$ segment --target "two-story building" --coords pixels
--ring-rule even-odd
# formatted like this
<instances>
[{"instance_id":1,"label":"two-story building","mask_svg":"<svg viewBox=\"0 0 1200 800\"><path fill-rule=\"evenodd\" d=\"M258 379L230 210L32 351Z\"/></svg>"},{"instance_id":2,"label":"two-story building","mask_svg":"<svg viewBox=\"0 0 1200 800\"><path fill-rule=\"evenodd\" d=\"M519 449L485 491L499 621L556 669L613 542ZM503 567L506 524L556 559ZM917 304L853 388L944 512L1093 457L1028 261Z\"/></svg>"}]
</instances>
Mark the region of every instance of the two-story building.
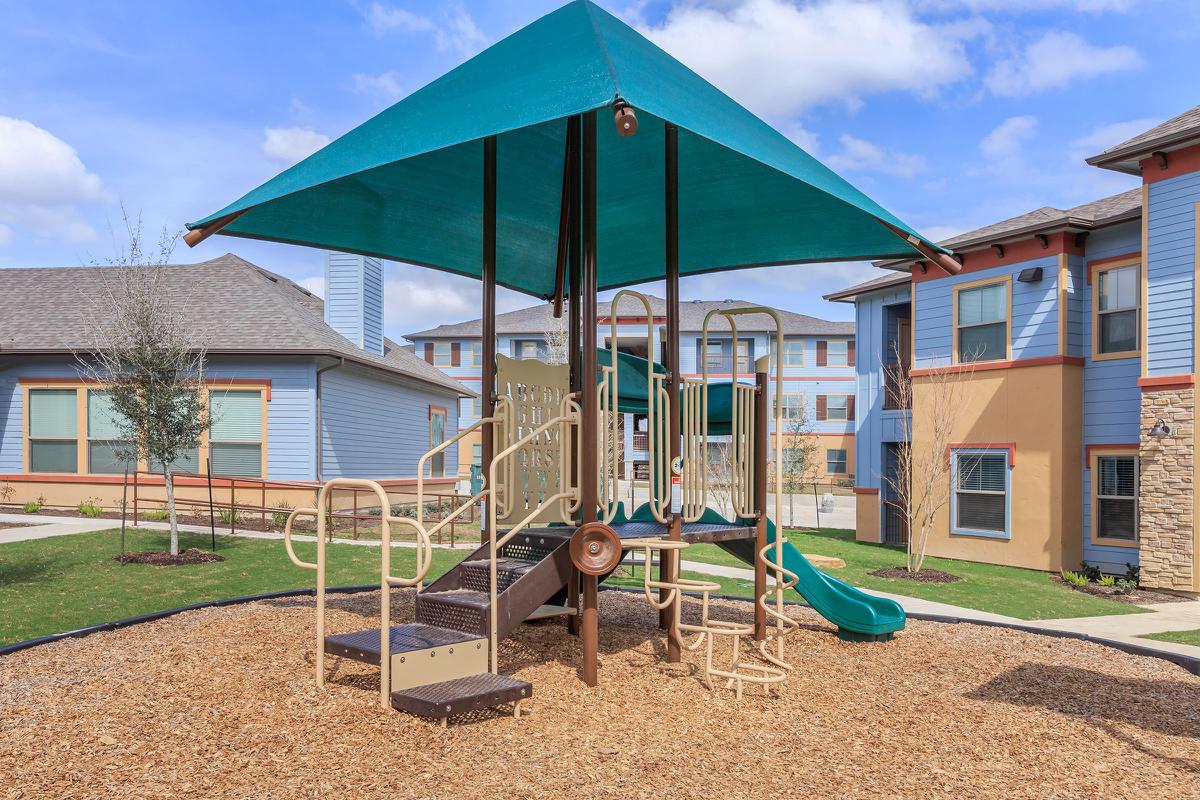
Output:
<instances>
[{"instance_id":1,"label":"two-story building","mask_svg":"<svg viewBox=\"0 0 1200 800\"><path fill-rule=\"evenodd\" d=\"M1089 164L1141 177L1141 187L1070 209L1043 208L946 240L963 267L956 276L922 261L880 263L893 272L826 298L855 304L860 357L857 373L859 418L856 423L858 538L898 542L907 534L888 479L901 449L928 447L937 414L953 423L945 454L949 494L927 548L934 555L1049 570L1076 568L1082 559L1115 574L1138 565L1144 586L1200 592L1196 482L1195 370L1200 346L1196 281L1200 269L1197 222L1200 205L1200 111L1199 107L1087 160ZM896 381L911 380L912 409L898 408ZM953 408L935 402L947 380L955 382Z\"/></svg>"},{"instance_id":2,"label":"two-story building","mask_svg":"<svg viewBox=\"0 0 1200 800\"><path fill-rule=\"evenodd\" d=\"M773 395L783 401L784 447L797 436L814 436L816 456L807 479L823 481L851 481L855 471L854 427L856 418L855 393L856 352L853 323L829 321L779 309L783 327L783 389L779 392L772 381ZM481 375L481 322L473 320L408 334L419 356L477 392ZM513 358L566 359L564 320L554 319L549 303L497 315L497 351ZM663 360L662 342L665 337L665 300L651 296L653 341L648 341L644 306L628 299L618 308L617 329L618 348L633 355ZM714 309L757 305L743 300L695 301L682 303L680 357L688 378L701 375L705 365L702 355L704 317ZM753 373L755 360L773 351L774 324L767 316L747 316L740 319L736 372L744 377ZM627 479L641 479L647 472L647 433L644 416L624 416L624 473ZM712 319L706 359L710 375L728 377L734 369L731 329L722 317ZM480 456L478 439L463 439L459 460L464 477ZM610 303L599 303L598 342L608 348L612 335ZM464 398L459 416L464 426L480 416L479 398Z\"/></svg>"}]
</instances>

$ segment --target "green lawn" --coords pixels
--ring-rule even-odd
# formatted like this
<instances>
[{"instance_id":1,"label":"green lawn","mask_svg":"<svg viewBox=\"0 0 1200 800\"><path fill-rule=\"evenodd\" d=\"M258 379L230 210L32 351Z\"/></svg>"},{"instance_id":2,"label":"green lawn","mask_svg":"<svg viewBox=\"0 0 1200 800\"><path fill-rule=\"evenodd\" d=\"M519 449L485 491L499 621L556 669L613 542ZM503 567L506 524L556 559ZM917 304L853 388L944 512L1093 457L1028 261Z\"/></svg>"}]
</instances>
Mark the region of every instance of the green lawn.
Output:
<instances>
[{"instance_id":1,"label":"green lawn","mask_svg":"<svg viewBox=\"0 0 1200 800\"><path fill-rule=\"evenodd\" d=\"M1194 630L1171 631L1152 634L1148 634L1138 637L1148 639L1200 647L1200 629L1192 629Z\"/></svg>"},{"instance_id":2,"label":"green lawn","mask_svg":"<svg viewBox=\"0 0 1200 800\"><path fill-rule=\"evenodd\" d=\"M928 557L924 566L959 576L963 580L950 584L927 584L875 577L867 574L881 568L903 566L905 562L904 550L895 547L855 542L853 531L828 529L820 531L787 531L788 539L804 553L840 557L846 562L846 567L829 572L856 586L956 605L1028 620L1138 613L1145 610L1132 605L1084 594L1052 582L1047 574L1032 570ZM685 560L744 567L744 563L713 545L696 545L686 549ZM745 588L738 594L750 594Z\"/></svg>"},{"instance_id":3,"label":"green lawn","mask_svg":"<svg viewBox=\"0 0 1200 800\"><path fill-rule=\"evenodd\" d=\"M295 567L287 558L281 542L218 536L218 552L226 557L225 562L185 566L163 567L119 563L111 558L119 552L119 539L116 530L0 544L0 645L146 613L211 600L282 590L314 587L315 572ZM328 546L327 586L367 584L379 581L379 549L360 545L333 544ZM167 533L134 529L127 534L129 550L167 549ZM430 576L441 575L470 551L435 549ZM414 552L396 547L391 558L393 575L403 576L412 572ZM181 533L181 547L209 548L209 535ZM315 561L315 543L296 542L295 548L301 560Z\"/></svg>"}]
</instances>

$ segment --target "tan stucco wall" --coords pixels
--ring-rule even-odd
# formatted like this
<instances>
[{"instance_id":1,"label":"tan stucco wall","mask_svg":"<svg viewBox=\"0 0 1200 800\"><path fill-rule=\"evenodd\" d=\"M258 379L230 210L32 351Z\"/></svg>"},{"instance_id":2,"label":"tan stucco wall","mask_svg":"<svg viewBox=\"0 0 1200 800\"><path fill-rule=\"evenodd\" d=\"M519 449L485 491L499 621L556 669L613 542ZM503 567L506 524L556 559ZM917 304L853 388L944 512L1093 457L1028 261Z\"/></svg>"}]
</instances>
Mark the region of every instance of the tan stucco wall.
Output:
<instances>
[{"instance_id":1,"label":"tan stucco wall","mask_svg":"<svg viewBox=\"0 0 1200 800\"><path fill-rule=\"evenodd\" d=\"M950 413L956 417L951 443L974 447L1013 445L1014 457L1010 478L1010 540L950 534L950 501L942 509L928 543L928 555L1054 571L1078 566L1082 548L1082 438L1081 419L1082 367L1075 364L1051 364L961 374L958 410L933 408L934 389L930 377L914 377L914 448L928 447L929 414Z\"/></svg>"},{"instance_id":2,"label":"tan stucco wall","mask_svg":"<svg viewBox=\"0 0 1200 800\"><path fill-rule=\"evenodd\" d=\"M856 493L856 541L876 543L881 542L880 519L880 495L876 493Z\"/></svg>"}]
</instances>

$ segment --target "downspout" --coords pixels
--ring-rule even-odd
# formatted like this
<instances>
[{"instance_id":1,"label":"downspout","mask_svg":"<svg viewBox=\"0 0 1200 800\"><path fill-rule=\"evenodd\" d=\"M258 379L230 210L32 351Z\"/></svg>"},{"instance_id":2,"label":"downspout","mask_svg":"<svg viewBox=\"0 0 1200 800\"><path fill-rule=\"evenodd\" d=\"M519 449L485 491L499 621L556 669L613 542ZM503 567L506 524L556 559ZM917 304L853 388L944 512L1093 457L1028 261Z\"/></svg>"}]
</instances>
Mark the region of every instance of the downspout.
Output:
<instances>
[{"instance_id":1,"label":"downspout","mask_svg":"<svg viewBox=\"0 0 1200 800\"><path fill-rule=\"evenodd\" d=\"M345 357L339 357L338 362L318 369L315 374L315 476L317 481L323 483L322 432L322 386L321 377L325 372L342 367L345 363Z\"/></svg>"}]
</instances>

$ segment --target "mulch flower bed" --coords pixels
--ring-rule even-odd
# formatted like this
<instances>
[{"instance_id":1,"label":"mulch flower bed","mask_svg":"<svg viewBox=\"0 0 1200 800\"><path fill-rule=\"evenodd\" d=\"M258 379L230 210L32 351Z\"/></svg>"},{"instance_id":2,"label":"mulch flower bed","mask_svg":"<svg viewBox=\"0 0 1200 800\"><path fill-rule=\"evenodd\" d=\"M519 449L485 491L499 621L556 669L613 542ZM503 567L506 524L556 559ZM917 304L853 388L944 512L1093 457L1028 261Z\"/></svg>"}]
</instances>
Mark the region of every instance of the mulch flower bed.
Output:
<instances>
[{"instance_id":1,"label":"mulch flower bed","mask_svg":"<svg viewBox=\"0 0 1200 800\"><path fill-rule=\"evenodd\" d=\"M687 652L684 665L665 665L657 616L637 594L600 593L600 685L587 689L577 677L581 642L556 625L522 626L500 649L500 669L535 686L522 720L505 708L453 719L450 727L379 708L377 668L328 657L326 690L313 684L313 600L298 597L189 612L164 620L36 648L0 658L0 786L10 797L381 798L555 799L713 796L735 800L786 797L873 798L1144 798L1200 796L1200 679L1169 663L1083 642L980 626L912 622L889 644L840 642L829 624L804 607L790 608L804 626L790 635L787 652L795 668L772 698L751 690L739 703L730 691L704 689L694 673L704 654ZM326 616L331 633L363 630L377 623L378 593L330 597ZM746 621L753 613L749 603L714 601L715 618ZM412 593L392 593L393 620L412 620ZM694 619L697 603L689 599L684 612Z\"/></svg>"},{"instance_id":2,"label":"mulch flower bed","mask_svg":"<svg viewBox=\"0 0 1200 800\"><path fill-rule=\"evenodd\" d=\"M120 555L113 556L113 559L125 563L146 564L156 566L173 566L221 562L225 561L224 556L208 551L204 551L197 548L189 548L174 556L167 551L149 551L131 552Z\"/></svg>"},{"instance_id":3,"label":"mulch flower bed","mask_svg":"<svg viewBox=\"0 0 1200 800\"><path fill-rule=\"evenodd\" d=\"M1138 588L1127 594L1118 593L1116 587L1106 587L1094 582L1090 582L1083 586L1078 586L1068 581L1063 580L1060 575L1050 574L1050 579L1055 582L1079 592L1120 602L1137 605L1144 605L1161 603L1188 602L1194 599L1188 596L1150 589Z\"/></svg>"},{"instance_id":4,"label":"mulch flower bed","mask_svg":"<svg viewBox=\"0 0 1200 800\"><path fill-rule=\"evenodd\" d=\"M914 573L903 567L892 567L875 570L868 574L876 577L906 580L921 583L945 584L958 582L962 578L952 574L933 569L924 568Z\"/></svg>"}]
</instances>

